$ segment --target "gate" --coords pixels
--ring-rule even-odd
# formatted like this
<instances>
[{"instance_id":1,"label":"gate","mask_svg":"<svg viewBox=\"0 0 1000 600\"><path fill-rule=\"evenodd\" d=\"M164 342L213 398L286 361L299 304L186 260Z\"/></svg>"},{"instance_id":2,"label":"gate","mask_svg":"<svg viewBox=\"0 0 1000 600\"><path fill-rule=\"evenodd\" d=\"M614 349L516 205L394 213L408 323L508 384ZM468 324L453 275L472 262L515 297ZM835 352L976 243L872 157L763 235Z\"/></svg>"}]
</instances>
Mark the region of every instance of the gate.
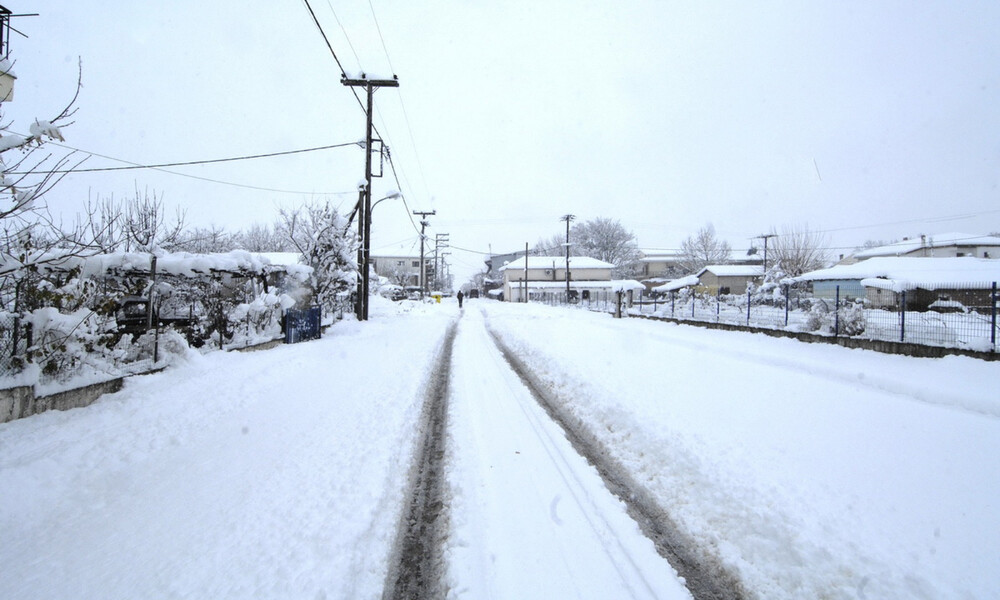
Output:
<instances>
[{"instance_id":1,"label":"gate","mask_svg":"<svg viewBox=\"0 0 1000 600\"><path fill-rule=\"evenodd\" d=\"M313 307L303 310L296 310L290 309L285 312L285 343L295 343L319 338L321 331L320 325L321 321L321 307Z\"/></svg>"}]
</instances>

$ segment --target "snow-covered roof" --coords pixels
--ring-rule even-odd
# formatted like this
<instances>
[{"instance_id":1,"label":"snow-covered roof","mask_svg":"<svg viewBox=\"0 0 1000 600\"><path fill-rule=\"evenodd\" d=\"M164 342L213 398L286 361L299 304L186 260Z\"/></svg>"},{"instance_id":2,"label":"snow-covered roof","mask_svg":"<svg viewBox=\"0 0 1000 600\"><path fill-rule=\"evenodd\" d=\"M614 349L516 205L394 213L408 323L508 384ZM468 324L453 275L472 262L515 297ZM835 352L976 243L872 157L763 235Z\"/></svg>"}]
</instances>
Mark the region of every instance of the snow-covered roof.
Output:
<instances>
[{"instance_id":1,"label":"snow-covered roof","mask_svg":"<svg viewBox=\"0 0 1000 600\"><path fill-rule=\"evenodd\" d=\"M539 269L564 268L566 263L566 256L533 256L528 258L528 269ZM613 264L590 257L572 256L569 259L569 267L571 271L574 269L609 269L614 268ZM521 257L500 268L501 271L523 269L525 268L525 258Z\"/></svg>"},{"instance_id":2,"label":"snow-covered roof","mask_svg":"<svg viewBox=\"0 0 1000 600\"><path fill-rule=\"evenodd\" d=\"M699 280L697 275L690 275L685 277L673 280L663 285L652 288L652 291L663 292L675 291L687 287L695 286L699 284Z\"/></svg>"},{"instance_id":3,"label":"snow-covered roof","mask_svg":"<svg viewBox=\"0 0 1000 600\"><path fill-rule=\"evenodd\" d=\"M645 263L667 261L675 261L681 259L685 254L680 250L640 250L640 262Z\"/></svg>"},{"instance_id":4,"label":"snow-covered roof","mask_svg":"<svg viewBox=\"0 0 1000 600\"><path fill-rule=\"evenodd\" d=\"M994 236L986 236L964 233L945 233L931 236L922 236L862 251L855 254L855 258L862 259L877 257L902 256L921 249L954 246L1000 246L1000 237Z\"/></svg>"},{"instance_id":5,"label":"snow-covered roof","mask_svg":"<svg viewBox=\"0 0 1000 600\"><path fill-rule=\"evenodd\" d=\"M707 271L719 277L759 277L763 276L763 268L758 265L708 265L698 272L699 277Z\"/></svg>"},{"instance_id":6,"label":"snow-covered roof","mask_svg":"<svg viewBox=\"0 0 1000 600\"><path fill-rule=\"evenodd\" d=\"M933 289L951 285L960 285L964 287L989 284L1000 280L1000 260L984 259L969 257L926 258L918 257L877 257L849 265L839 265L826 269L810 272L791 279L798 281L858 280L863 282L874 279L890 280L894 283L879 284L872 282L872 286L899 290L916 288Z\"/></svg>"}]
</instances>

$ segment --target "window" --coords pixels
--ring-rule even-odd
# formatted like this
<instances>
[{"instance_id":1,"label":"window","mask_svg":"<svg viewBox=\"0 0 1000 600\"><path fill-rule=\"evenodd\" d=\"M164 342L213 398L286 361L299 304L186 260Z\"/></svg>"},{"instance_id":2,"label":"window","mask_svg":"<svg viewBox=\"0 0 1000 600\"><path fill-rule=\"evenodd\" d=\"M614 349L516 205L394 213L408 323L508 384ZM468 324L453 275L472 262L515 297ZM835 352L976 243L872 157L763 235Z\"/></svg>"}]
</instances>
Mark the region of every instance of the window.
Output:
<instances>
[{"instance_id":1,"label":"window","mask_svg":"<svg viewBox=\"0 0 1000 600\"><path fill-rule=\"evenodd\" d=\"M401 260L396 261L396 263L397 266L402 267L405 265L405 261Z\"/></svg>"},{"instance_id":2,"label":"window","mask_svg":"<svg viewBox=\"0 0 1000 600\"><path fill-rule=\"evenodd\" d=\"M412 261L412 267L419 268L420 264L420 261L414 260L416 261Z\"/></svg>"}]
</instances>

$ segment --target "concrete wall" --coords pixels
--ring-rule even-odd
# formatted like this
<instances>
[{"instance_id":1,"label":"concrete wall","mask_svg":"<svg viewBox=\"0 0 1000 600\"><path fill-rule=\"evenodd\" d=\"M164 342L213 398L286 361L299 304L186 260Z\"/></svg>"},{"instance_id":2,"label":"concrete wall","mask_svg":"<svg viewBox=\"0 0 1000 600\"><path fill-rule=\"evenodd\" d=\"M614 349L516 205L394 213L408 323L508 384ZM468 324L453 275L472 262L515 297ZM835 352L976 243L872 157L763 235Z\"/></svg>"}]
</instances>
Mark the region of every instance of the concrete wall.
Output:
<instances>
[{"instance_id":1,"label":"concrete wall","mask_svg":"<svg viewBox=\"0 0 1000 600\"><path fill-rule=\"evenodd\" d=\"M0 390L0 423L7 422L34 415L51 410L67 410L87 406L91 404L104 394L111 393L121 390L123 386L123 378L117 378L111 380L46 396L36 397L32 386L25 386Z\"/></svg>"}]
</instances>

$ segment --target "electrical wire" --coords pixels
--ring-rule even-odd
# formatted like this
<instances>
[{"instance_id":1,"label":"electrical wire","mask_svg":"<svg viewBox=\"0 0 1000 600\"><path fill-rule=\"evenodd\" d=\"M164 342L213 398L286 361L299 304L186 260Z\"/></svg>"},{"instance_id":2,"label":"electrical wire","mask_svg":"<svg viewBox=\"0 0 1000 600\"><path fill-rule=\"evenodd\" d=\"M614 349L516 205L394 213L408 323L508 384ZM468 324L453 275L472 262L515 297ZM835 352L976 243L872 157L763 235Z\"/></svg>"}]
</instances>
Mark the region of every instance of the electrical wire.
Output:
<instances>
[{"instance_id":1,"label":"electrical wire","mask_svg":"<svg viewBox=\"0 0 1000 600\"><path fill-rule=\"evenodd\" d=\"M351 146L363 145L363 142L352 142L302 149L225 158L144 165L104 156L91 152L57 144L53 142L54 145L90 155L129 163L129 166L70 169L49 171L53 173L75 173L98 172L143 169L161 169L165 167L170 167L200 165L239 161L297 154ZM9 172L8 175L19 175L30 174L26 172Z\"/></svg>"},{"instance_id":2,"label":"electrical wire","mask_svg":"<svg viewBox=\"0 0 1000 600\"><path fill-rule=\"evenodd\" d=\"M346 72L340 60L337 56L331 44L308 0L303 0L304 3L311 16L313 21L320 33L329 51L337 64L342 76L346 78Z\"/></svg>"},{"instance_id":3,"label":"electrical wire","mask_svg":"<svg viewBox=\"0 0 1000 600\"><path fill-rule=\"evenodd\" d=\"M400 89L397 94L409 136L411 145L425 193L429 196L429 190L427 185L426 178L419 152L417 148L413 131L408 115L403 97L403 93ZM373 5L372 0L368 0L369 6L375 26L379 36L386 59L391 71L395 73L396 71L392 63L386 43Z\"/></svg>"},{"instance_id":4,"label":"electrical wire","mask_svg":"<svg viewBox=\"0 0 1000 600\"><path fill-rule=\"evenodd\" d=\"M165 173L172 175L213 183L247 189L277 193L301 195L310 195L335 196L358 193L356 190L340 192L334 192L294 190L256 186L221 180L179 172L153 166L140 165L131 161L73 147L65 144L47 140L46 144L93 156ZM74 169L68 169L63 175L76 172Z\"/></svg>"}]
</instances>

